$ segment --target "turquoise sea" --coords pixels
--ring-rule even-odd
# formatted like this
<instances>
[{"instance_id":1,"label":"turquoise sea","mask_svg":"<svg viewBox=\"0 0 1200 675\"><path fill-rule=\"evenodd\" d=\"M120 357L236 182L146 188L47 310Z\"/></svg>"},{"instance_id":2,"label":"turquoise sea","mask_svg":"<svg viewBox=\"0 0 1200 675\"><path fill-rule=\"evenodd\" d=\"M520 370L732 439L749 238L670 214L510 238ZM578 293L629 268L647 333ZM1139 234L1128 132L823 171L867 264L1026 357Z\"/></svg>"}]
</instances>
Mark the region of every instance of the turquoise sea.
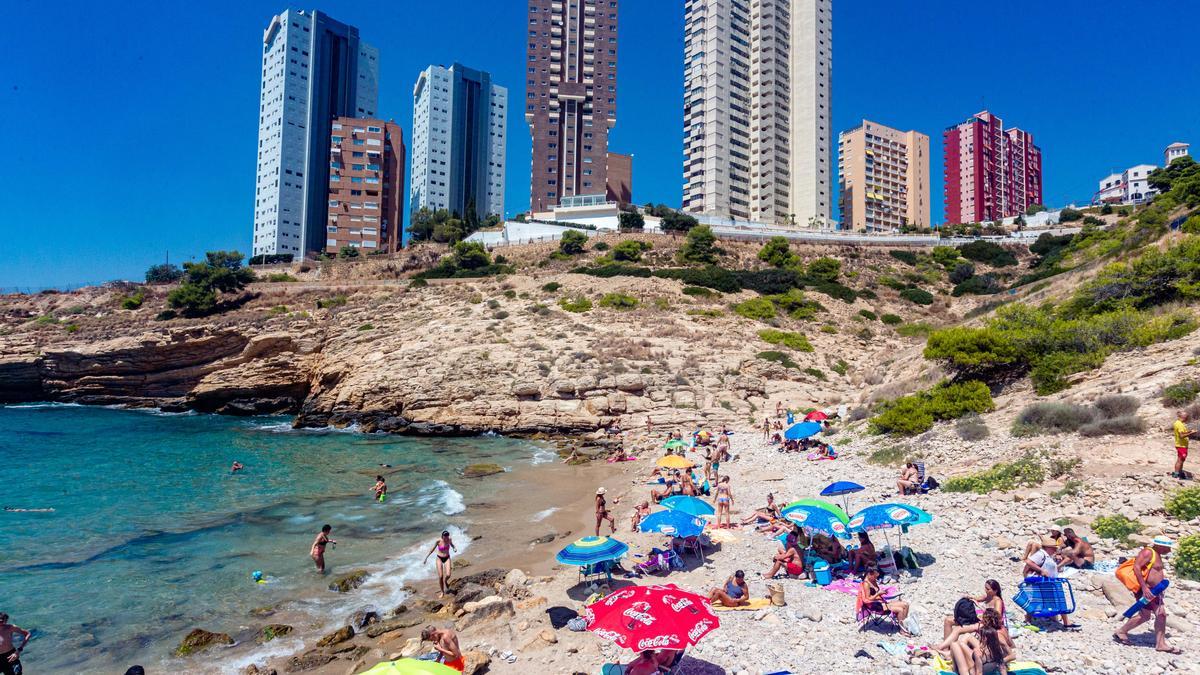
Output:
<instances>
[{"instance_id":1,"label":"turquoise sea","mask_svg":"<svg viewBox=\"0 0 1200 675\"><path fill-rule=\"evenodd\" d=\"M460 549L467 544L467 494L472 502L488 498L489 482L460 479L455 470L470 462L493 462L506 466L546 461L548 451L528 442L502 438L418 439L340 431L295 431L285 418L232 418L48 404L0 407L0 593L0 607L17 625L37 631L25 655L26 672L120 672L136 662L160 672L169 651L194 627L244 634L263 622L250 617L252 608L279 605L291 616L310 616L309 626L336 623L356 608L355 600L324 590L330 578L317 576L307 551L321 524L331 523L337 544L326 553L331 575L363 567L371 569L372 602L384 610L403 600L399 586L408 579L427 578L433 571L420 564L426 548L443 528L453 529ZM381 505L369 494L377 472L388 472L389 498ZM297 640L280 639L255 654L296 648ZM263 570L269 583L255 584L252 571ZM247 467L233 476L229 470L234 459ZM18 511L14 509L49 509L53 512Z\"/></svg>"}]
</instances>

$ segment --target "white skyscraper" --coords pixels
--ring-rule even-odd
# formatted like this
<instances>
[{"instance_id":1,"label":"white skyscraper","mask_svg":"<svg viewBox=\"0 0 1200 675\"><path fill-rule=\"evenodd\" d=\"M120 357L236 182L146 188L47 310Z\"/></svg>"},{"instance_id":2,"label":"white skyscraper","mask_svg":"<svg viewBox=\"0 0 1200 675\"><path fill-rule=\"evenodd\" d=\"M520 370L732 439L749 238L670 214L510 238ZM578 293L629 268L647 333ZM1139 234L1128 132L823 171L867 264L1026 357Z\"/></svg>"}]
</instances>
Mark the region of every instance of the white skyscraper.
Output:
<instances>
[{"instance_id":1,"label":"white skyscraper","mask_svg":"<svg viewBox=\"0 0 1200 675\"><path fill-rule=\"evenodd\" d=\"M378 50L360 41L357 30L318 12L288 10L273 18L264 32L254 227L252 251L254 255L293 254L296 258L325 248L327 226L331 120L340 116L360 118L376 116L378 86Z\"/></svg>"},{"instance_id":2,"label":"white skyscraper","mask_svg":"<svg viewBox=\"0 0 1200 675\"><path fill-rule=\"evenodd\" d=\"M691 0L686 6L685 30L684 211L763 222L807 224L814 217L822 222L830 220L833 178L831 166L831 108L832 0Z\"/></svg>"},{"instance_id":3,"label":"white skyscraper","mask_svg":"<svg viewBox=\"0 0 1200 675\"><path fill-rule=\"evenodd\" d=\"M426 207L432 210L445 209L465 219L471 211L481 220L492 214L504 216L504 207L507 99L507 88L493 84L489 74L455 63L449 68L432 65L421 73L414 88L414 116L411 148L410 213Z\"/></svg>"}]
</instances>

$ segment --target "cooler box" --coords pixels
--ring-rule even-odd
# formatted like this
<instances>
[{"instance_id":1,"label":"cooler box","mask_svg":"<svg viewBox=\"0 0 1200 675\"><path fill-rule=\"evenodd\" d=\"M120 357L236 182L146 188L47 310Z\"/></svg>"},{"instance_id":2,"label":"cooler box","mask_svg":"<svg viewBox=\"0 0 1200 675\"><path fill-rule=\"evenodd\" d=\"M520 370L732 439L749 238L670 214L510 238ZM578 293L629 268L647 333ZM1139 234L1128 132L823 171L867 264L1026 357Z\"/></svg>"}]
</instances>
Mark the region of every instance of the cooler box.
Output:
<instances>
[{"instance_id":1,"label":"cooler box","mask_svg":"<svg viewBox=\"0 0 1200 675\"><path fill-rule=\"evenodd\" d=\"M824 561L820 561L813 564L814 581L819 585L829 585L832 581L832 577L828 563Z\"/></svg>"}]
</instances>

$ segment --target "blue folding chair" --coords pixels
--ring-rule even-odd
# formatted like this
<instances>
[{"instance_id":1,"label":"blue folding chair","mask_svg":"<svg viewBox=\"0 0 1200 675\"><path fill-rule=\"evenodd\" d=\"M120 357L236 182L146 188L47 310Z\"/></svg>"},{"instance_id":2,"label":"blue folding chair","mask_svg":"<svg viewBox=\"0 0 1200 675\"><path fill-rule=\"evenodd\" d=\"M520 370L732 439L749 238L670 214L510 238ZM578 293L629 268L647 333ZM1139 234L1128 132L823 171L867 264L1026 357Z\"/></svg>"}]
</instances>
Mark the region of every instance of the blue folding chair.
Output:
<instances>
[{"instance_id":1,"label":"blue folding chair","mask_svg":"<svg viewBox=\"0 0 1200 675\"><path fill-rule=\"evenodd\" d=\"M1053 617L1072 613L1077 609L1072 587L1067 578L1027 577L1018 585L1018 591L1012 600L1029 615L1040 618Z\"/></svg>"}]
</instances>

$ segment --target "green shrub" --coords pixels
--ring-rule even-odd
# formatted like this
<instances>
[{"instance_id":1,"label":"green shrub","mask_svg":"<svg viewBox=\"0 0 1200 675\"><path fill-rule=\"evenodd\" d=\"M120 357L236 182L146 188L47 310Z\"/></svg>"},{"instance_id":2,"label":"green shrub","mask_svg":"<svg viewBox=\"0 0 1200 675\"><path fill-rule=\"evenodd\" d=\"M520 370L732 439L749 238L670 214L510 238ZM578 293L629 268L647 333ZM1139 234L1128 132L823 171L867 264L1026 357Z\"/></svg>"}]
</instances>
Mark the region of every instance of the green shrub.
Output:
<instances>
[{"instance_id":1,"label":"green shrub","mask_svg":"<svg viewBox=\"0 0 1200 675\"><path fill-rule=\"evenodd\" d=\"M494 299L489 299L487 302L487 307L494 310L500 308L501 304L498 300ZM473 295L472 300L475 299ZM480 298L483 296L479 296Z\"/></svg>"},{"instance_id":2,"label":"green shrub","mask_svg":"<svg viewBox=\"0 0 1200 675\"><path fill-rule=\"evenodd\" d=\"M916 304L927 306L932 304L934 300L933 295L923 289L915 288L906 288L899 293L899 296Z\"/></svg>"},{"instance_id":3,"label":"green shrub","mask_svg":"<svg viewBox=\"0 0 1200 675\"><path fill-rule=\"evenodd\" d=\"M1024 456L1010 463L999 463L984 471L969 475L947 478L941 485L942 490L953 493L972 492L978 494L987 494L994 491L1007 491L1022 487L1031 487L1039 485L1045 480L1045 471L1037 457L1027 452Z\"/></svg>"},{"instance_id":4,"label":"green shrub","mask_svg":"<svg viewBox=\"0 0 1200 675\"><path fill-rule=\"evenodd\" d=\"M1082 460L1078 457L1065 459L1052 457L1047 461L1047 470L1051 478L1059 478L1073 472L1082 465Z\"/></svg>"},{"instance_id":5,"label":"green shrub","mask_svg":"<svg viewBox=\"0 0 1200 675\"><path fill-rule=\"evenodd\" d=\"M648 243L630 239L626 239L618 243L613 249L612 255L614 260L618 261L637 262L641 260L643 252L653 247Z\"/></svg>"},{"instance_id":6,"label":"green shrub","mask_svg":"<svg viewBox=\"0 0 1200 675\"><path fill-rule=\"evenodd\" d=\"M1143 525L1138 521L1129 519L1122 515L1117 514L1110 516L1099 516L1093 521L1091 526L1096 535L1102 538L1116 540L1127 546L1130 545L1129 536L1138 533L1143 529Z\"/></svg>"},{"instance_id":7,"label":"green shrub","mask_svg":"<svg viewBox=\"0 0 1200 675\"><path fill-rule=\"evenodd\" d=\"M937 246L930 252L934 262L940 265L947 270L953 269L961 260L958 250L949 246Z\"/></svg>"},{"instance_id":8,"label":"green shrub","mask_svg":"<svg viewBox=\"0 0 1200 675\"><path fill-rule=\"evenodd\" d=\"M841 273L841 264L839 260L829 257L820 257L810 263L807 268L807 272L806 276L820 282L835 282Z\"/></svg>"},{"instance_id":9,"label":"green shrub","mask_svg":"<svg viewBox=\"0 0 1200 675\"><path fill-rule=\"evenodd\" d=\"M827 377L823 371L819 369L813 367L809 367L804 369L805 373L821 381L826 381Z\"/></svg>"},{"instance_id":10,"label":"green shrub","mask_svg":"<svg viewBox=\"0 0 1200 675\"><path fill-rule=\"evenodd\" d=\"M903 320L900 316L893 314L888 313L881 315L880 320L886 325L894 326L903 322Z\"/></svg>"},{"instance_id":11,"label":"green shrub","mask_svg":"<svg viewBox=\"0 0 1200 675\"><path fill-rule=\"evenodd\" d=\"M512 289L508 289L503 292L504 297L508 299L513 299L517 297L516 291Z\"/></svg>"},{"instance_id":12,"label":"green shrub","mask_svg":"<svg viewBox=\"0 0 1200 675\"><path fill-rule=\"evenodd\" d=\"M200 316L214 312L218 307L218 300L221 294L238 292L255 279L253 272L242 266L243 255L236 251L212 251L207 253L205 261L197 263L184 263L185 273L182 283L168 294L168 306L181 311L185 316Z\"/></svg>"},{"instance_id":13,"label":"green shrub","mask_svg":"<svg viewBox=\"0 0 1200 675\"><path fill-rule=\"evenodd\" d=\"M687 285L701 286L725 293L738 292L742 287L737 274L713 265L709 265L699 268L662 269L653 271L653 277L675 279Z\"/></svg>"},{"instance_id":14,"label":"green shrub","mask_svg":"<svg viewBox=\"0 0 1200 675\"><path fill-rule=\"evenodd\" d=\"M736 314L750 319L763 321L776 318L776 309L774 304L769 299L759 297L751 299L734 305L732 309Z\"/></svg>"},{"instance_id":15,"label":"green shrub","mask_svg":"<svg viewBox=\"0 0 1200 675\"><path fill-rule=\"evenodd\" d=\"M951 295L955 297L959 297L966 294L987 295L995 294L1004 290L1002 286L993 274L985 274L983 275L973 276L957 284L952 290Z\"/></svg>"},{"instance_id":16,"label":"green shrub","mask_svg":"<svg viewBox=\"0 0 1200 675\"><path fill-rule=\"evenodd\" d=\"M297 278L285 272L286 273L272 273L267 276L267 281L273 283L283 283L298 282Z\"/></svg>"},{"instance_id":17,"label":"green shrub","mask_svg":"<svg viewBox=\"0 0 1200 675\"><path fill-rule=\"evenodd\" d=\"M792 360L787 354L777 351L763 351L756 354L756 358L779 364L786 368L793 369L799 369L799 365Z\"/></svg>"},{"instance_id":18,"label":"green shrub","mask_svg":"<svg viewBox=\"0 0 1200 675\"><path fill-rule=\"evenodd\" d=\"M948 275L951 283L957 284L961 284L975 275L975 269L974 265L968 262L963 262L954 266Z\"/></svg>"},{"instance_id":19,"label":"green shrub","mask_svg":"<svg viewBox=\"0 0 1200 675\"><path fill-rule=\"evenodd\" d=\"M928 431L936 420L953 420L972 412L977 414L991 411L995 407L989 388L978 380L958 383L943 382L930 389L897 399L882 406L881 412L869 421L873 432L903 435L914 435Z\"/></svg>"},{"instance_id":20,"label":"green shrub","mask_svg":"<svg viewBox=\"0 0 1200 675\"><path fill-rule=\"evenodd\" d=\"M781 236L774 236L764 243L758 254L759 259L777 268L783 268L795 266L799 261L798 257L791 251L788 240Z\"/></svg>"},{"instance_id":21,"label":"green shrub","mask_svg":"<svg viewBox=\"0 0 1200 675\"><path fill-rule=\"evenodd\" d=\"M279 305L274 307L273 307L268 310L268 316L277 316L287 314L289 310L287 306L283 305Z\"/></svg>"},{"instance_id":22,"label":"green shrub","mask_svg":"<svg viewBox=\"0 0 1200 675\"><path fill-rule=\"evenodd\" d=\"M542 290L546 292L551 293L557 292L561 287L562 289L562 284L558 282L550 282L543 285Z\"/></svg>"},{"instance_id":23,"label":"green shrub","mask_svg":"<svg viewBox=\"0 0 1200 675\"><path fill-rule=\"evenodd\" d=\"M895 466L908 461L912 461L914 458L910 456L907 447L897 445L881 448L872 452L867 458L867 463L878 465Z\"/></svg>"},{"instance_id":24,"label":"green shrub","mask_svg":"<svg viewBox=\"0 0 1200 675\"><path fill-rule=\"evenodd\" d=\"M707 288L696 286L685 286L682 290L683 294L694 297L707 298L711 298L719 294Z\"/></svg>"},{"instance_id":25,"label":"green shrub","mask_svg":"<svg viewBox=\"0 0 1200 675\"><path fill-rule=\"evenodd\" d=\"M925 322L914 322L896 326L896 332L903 337L929 337L934 330L933 326Z\"/></svg>"},{"instance_id":26,"label":"green shrub","mask_svg":"<svg viewBox=\"0 0 1200 675\"><path fill-rule=\"evenodd\" d=\"M916 252L908 250L901 250L893 249L888 252L890 256L910 266L916 266L918 261L918 257Z\"/></svg>"},{"instance_id":27,"label":"green shrub","mask_svg":"<svg viewBox=\"0 0 1200 675\"><path fill-rule=\"evenodd\" d=\"M1164 503L1165 511L1174 518L1181 521L1189 521L1200 515L1200 486L1181 488L1168 496Z\"/></svg>"},{"instance_id":28,"label":"green shrub","mask_svg":"<svg viewBox=\"0 0 1200 675\"><path fill-rule=\"evenodd\" d=\"M73 323L71 323L64 326L64 331L68 333L74 333L80 330L80 325Z\"/></svg>"},{"instance_id":29,"label":"green shrub","mask_svg":"<svg viewBox=\"0 0 1200 675\"><path fill-rule=\"evenodd\" d=\"M172 283L179 280L183 277L184 273L180 268L173 264L165 263L151 266L145 274L145 279L146 283L156 284L161 283Z\"/></svg>"},{"instance_id":30,"label":"green shrub","mask_svg":"<svg viewBox=\"0 0 1200 675\"><path fill-rule=\"evenodd\" d=\"M1102 396L1096 400L1093 404L1104 416L1111 417L1120 417L1132 415L1137 412L1141 405L1141 400L1133 396L1112 394Z\"/></svg>"},{"instance_id":31,"label":"green shrub","mask_svg":"<svg viewBox=\"0 0 1200 675\"><path fill-rule=\"evenodd\" d=\"M960 439L967 441L978 441L988 437L990 433L988 426L978 414L971 413L960 418L955 425L955 430Z\"/></svg>"},{"instance_id":32,"label":"green shrub","mask_svg":"<svg viewBox=\"0 0 1200 675\"><path fill-rule=\"evenodd\" d=\"M1193 534L1183 537L1178 541L1174 555L1173 569L1176 576L1180 578L1195 581L1200 581L1200 535Z\"/></svg>"},{"instance_id":33,"label":"green shrub","mask_svg":"<svg viewBox=\"0 0 1200 675\"><path fill-rule=\"evenodd\" d=\"M428 281L424 278L418 277L414 277L409 283L409 288L423 288L428 286Z\"/></svg>"},{"instance_id":34,"label":"green shrub","mask_svg":"<svg viewBox=\"0 0 1200 675\"><path fill-rule=\"evenodd\" d=\"M793 288L782 294L766 296L766 299L772 302L778 310L784 312L790 317L797 320L813 320L817 313L826 310L821 304L815 301L807 299L803 292Z\"/></svg>"},{"instance_id":35,"label":"green shrub","mask_svg":"<svg viewBox=\"0 0 1200 675\"><path fill-rule=\"evenodd\" d=\"M132 311L140 308L144 302L145 298L145 291L139 288L136 292L129 296L122 298L121 302L121 306L123 309Z\"/></svg>"},{"instance_id":36,"label":"green shrub","mask_svg":"<svg viewBox=\"0 0 1200 675\"><path fill-rule=\"evenodd\" d=\"M566 298L560 298L558 302L561 309L569 312L580 313L590 311L593 306L592 302L587 298L582 296L578 296L570 299Z\"/></svg>"},{"instance_id":37,"label":"green shrub","mask_svg":"<svg viewBox=\"0 0 1200 675\"><path fill-rule=\"evenodd\" d=\"M1085 406L1054 402L1039 402L1028 405L1020 412L1014 421L1012 432L1014 436L1025 437L1053 433L1068 433L1077 431L1082 427L1096 421L1096 409Z\"/></svg>"},{"instance_id":38,"label":"green shrub","mask_svg":"<svg viewBox=\"0 0 1200 675\"><path fill-rule=\"evenodd\" d=\"M878 295L870 289L865 288L857 291L859 297L870 300L874 300L878 299Z\"/></svg>"},{"instance_id":39,"label":"green shrub","mask_svg":"<svg viewBox=\"0 0 1200 675\"><path fill-rule=\"evenodd\" d=\"M840 359L830 368L840 376L845 376L848 371L849 367L848 363L842 359Z\"/></svg>"},{"instance_id":40,"label":"green shrub","mask_svg":"<svg viewBox=\"0 0 1200 675\"><path fill-rule=\"evenodd\" d=\"M1200 380L1194 379L1189 379L1175 383L1164 388L1161 394L1161 402L1164 407L1173 407L1186 406L1196 399L1197 395L1200 395Z\"/></svg>"},{"instance_id":41,"label":"green shrub","mask_svg":"<svg viewBox=\"0 0 1200 675\"><path fill-rule=\"evenodd\" d=\"M724 316L724 314L721 310L713 309L691 309L686 312L687 315L692 316L696 316L710 318L718 318Z\"/></svg>"},{"instance_id":42,"label":"green shrub","mask_svg":"<svg viewBox=\"0 0 1200 675\"><path fill-rule=\"evenodd\" d=\"M797 351L806 352L813 352L814 349L804 334L772 329L765 329L758 332L759 337L767 343L775 345L781 345Z\"/></svg>"},{"instance_id":43,"label":"green shrub","mask_svg":"<svg viewBox=\"0 0 1200 675\"><path fill-rule=\"evenodd\" d=\"M347 304L348 300L347 296L343 294L339 294L329 298L323 298L316 301L317 308L322 309L328 309L343 306Z\"/></svg>"},{"instance_id":44,"label":"green shrub","mask_svg":"<svg viewBox=\"0 0 1200 675\"><path fill-rule=\"evenodd\" d=\"M603 241L597 241L591 248L595 251L607 251L610 249L610 245Z\"/></svg>"},{"instance_id":45,"label":"green shrub","mask_svg":"<svg viewBox=\"0 0 1200 675\"><path fill-rule=\"evenodd\" d=\"M868 320L874 321L878 320L878 316L874 312L869 310L863 309L858 312L858 315Z\"/></svg>"},{"instance_id":46,"label":"green shrub","mask_svg":"<svg viewBox=\"0 0 1200 675\"><path fill-rule=\"evenodd\" d=\"M838 330L836 326L829 324L823 324L820 329L822 333L831 334L837 334Z\"/></svg>"},{"instance_id":47,"label":"green shrub","mask_svg":"<svg viewBox=\"0 0 1200 675\"><path fill-rule=\"evenodd\" d=\"M599 301L599 306L623 311L635 309L639 304L639 300L629 295L617 292L605 294Z\"/></svg>"},{"instance_id":48,"label":"green shrub","mask_svg":"<svg viewBox=\"0 0 1200 675\"><path fill-rule=\"evenodd\" d=\"M696 225L688 230L685 242L679 251L679 257L683 262L708 265L716 262L719 251L715 245L716 239L710 227L706 225Z\"/></svg>"},{"instance_id":49,"label":"green shrub","mask_svg":"<svg viewBox=\"0 0 1200 675\"><path fill-rule=\"evenodd\" d=\"M1017 265L1018 261L1012 252L993 242L980 240L957 246L958 251L963 257L973 261L985 263L993 267L1004 267Z\"/></svg>"},{"instance_id":50,"label":"green shrub","mask_svg":"<svg viewBox=\"0 0 1200 675\"><path fill-rule=\"evenodd\" d=\"M1071 208L1065 208L1060 211L1059 222L1064 223L1072 222L1081 220L1083 217L1082 211Z\"/></svg>"},{"instance_id":51,"label":"green shrub","mask_svg":"<svg viewBox=\"0 0 1200 675\"><path fill-rule=\"evenodd\" d=\"M364 331L373 330L374 328L373 324L369 323L365 323L357 327L357 331Z\"/></svg>"},{"instance_id":52,"label":"green shrub","mask_svg":"<svg viewBox=\"0 0 1200 675\"><path fill-rule=\"evenodd\" d=\"M1109 435L1139 435L1145 432L1146 426L1145 421L1135 415L1127 415L1119 417L1103 418L1080 428L1079 433L1085 437L1095 437Z\"/></svg>"},{"instance_id":53,"label":"green shrub","mask_svg":"<svg viewBox=\"0 0 1200 675\"><path fill-rule=\"evenodd\" d=\"M1049 495L1052 499L1057 500L1067 496L1077 496L1081 494L1085 485L1084 481L1075 479L1070 479L1066 481L1061 489L1053 491ZM1069 525L1072 521L1068 518L1062 523L1055 522L1061 526Z\"/></svg>"},{"instance_id":54,"label":"green shrub","mask_svg":"<svg viewBox=\"0 0 1200 675\"><path fill-rule=\"evenodd\" d=\"M506 310L497 311L493 314L493 318L497 320L502 320L507 318L511 315Z\"/></svg>"},{"instance_id":55,"label":"green shrub","mask_svg":"<svg viewBox=\"0 0 1200 675\"><path fill-rule=\"evenodd\" d=\"M585 234L576 230L567 229L563 232L559 242L559 252L569 256L578 255L583 253L588 239Z\"/></svg>"}]
</instances>

